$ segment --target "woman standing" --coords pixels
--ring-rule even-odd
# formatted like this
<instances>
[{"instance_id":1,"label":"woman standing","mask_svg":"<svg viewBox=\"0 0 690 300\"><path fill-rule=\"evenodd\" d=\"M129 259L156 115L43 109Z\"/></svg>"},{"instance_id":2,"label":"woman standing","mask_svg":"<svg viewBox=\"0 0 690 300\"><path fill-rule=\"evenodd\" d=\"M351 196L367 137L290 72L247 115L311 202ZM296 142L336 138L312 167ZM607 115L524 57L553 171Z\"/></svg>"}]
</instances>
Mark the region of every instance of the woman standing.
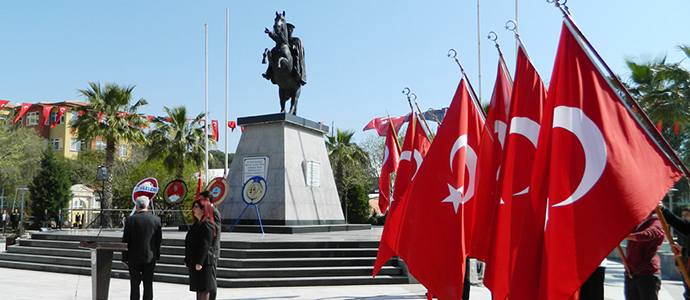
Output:
<instances>
[{"instance_id":1,"label":"woman standing","mask_svg":"<svg viewBox=\"0 0 690 300\"><path fill-rule=\"evenodd\" d=\"M197 200L193 202L192 210L194 223L187 234L185 241L185 265L189 269L190 285L190 291L195 291L197 294L197 300L208 300L210 291L216 289L216 279L214 269L213 244L212 242L215 235L215 225L213 222L213 212L210 201Z\"/></svg>"}]
</instances>

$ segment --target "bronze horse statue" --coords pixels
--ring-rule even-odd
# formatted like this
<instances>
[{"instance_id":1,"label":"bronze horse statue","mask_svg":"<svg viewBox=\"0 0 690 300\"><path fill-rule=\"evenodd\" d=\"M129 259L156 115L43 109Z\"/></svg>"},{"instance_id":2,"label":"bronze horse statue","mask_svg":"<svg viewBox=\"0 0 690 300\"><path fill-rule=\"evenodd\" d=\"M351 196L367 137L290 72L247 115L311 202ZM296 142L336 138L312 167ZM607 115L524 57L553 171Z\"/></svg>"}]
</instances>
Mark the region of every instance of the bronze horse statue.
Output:
<instances>
[{"instance_id":1,"label":"bronze horse statue","mask_svg":"<svg viewBox=\"0 0 690 300\"><path fill-rule=\"evenodd\" d=\"M285 22L285 11L280 15L277 11L273 31L266 28L265 31L275 42L276 46L272 49L265 48L262 64L266 64L268 58L269 67L262 76L273 83L279 86L279 95L281 106L281 113L285 113L285 104L290 98L291 102L291 107L289 113L296 115L297 106L297 102L300 95L302 85L306 84L306 76L304 60L304 49L300 39L292 36L294 25Z\"/></svg>"}]
</instances>

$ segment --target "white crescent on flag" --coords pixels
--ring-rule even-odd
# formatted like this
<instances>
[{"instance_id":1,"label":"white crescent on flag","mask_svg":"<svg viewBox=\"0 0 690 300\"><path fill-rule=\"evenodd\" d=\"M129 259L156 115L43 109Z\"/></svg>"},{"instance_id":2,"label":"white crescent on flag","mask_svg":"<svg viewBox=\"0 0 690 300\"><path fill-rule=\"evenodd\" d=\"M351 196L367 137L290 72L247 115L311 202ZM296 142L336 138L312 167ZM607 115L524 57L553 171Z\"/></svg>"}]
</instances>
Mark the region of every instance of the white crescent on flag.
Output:
<instances>
[{"instance_id":1,"label":"white crescent on flag","mask_svg":"<svg viewBox=\"0 0 690 300\"><path fill-rule=\"evenodd\" d=\"M605 139L602 133L594 122L579 108L562 106L559 106L554 109L553 123L552 128L560 127L573 133L578 139L582 145L585 156L585 169L582 180L572 195L560 203L553 205L553 207L565 206L573 203L582 197L594 186L601 176L606 166L607 160L607 152Z\"/></svg>"}]
</instances>

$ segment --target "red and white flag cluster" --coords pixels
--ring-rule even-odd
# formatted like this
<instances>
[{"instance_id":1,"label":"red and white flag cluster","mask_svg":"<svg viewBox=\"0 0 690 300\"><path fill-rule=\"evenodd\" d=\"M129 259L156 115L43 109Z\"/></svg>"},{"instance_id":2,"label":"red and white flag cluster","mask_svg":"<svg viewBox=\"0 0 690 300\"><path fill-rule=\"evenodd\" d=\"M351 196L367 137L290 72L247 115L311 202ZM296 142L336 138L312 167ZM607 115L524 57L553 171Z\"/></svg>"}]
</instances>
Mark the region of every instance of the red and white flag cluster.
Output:
<instances>
[{"instance_id":1,"label":"red and white flag cluster","mask_svg":"<svg viewBox=\"0 0 690 300\"><path fill-rule=\"evenodd\" d=\"M563 27L548 92L527 56L523 46L519 47L514 84L500 56L497 79L486 120L465 79L461 80L436 137L430 147L416 118L412 118L400 157L393 194L374 269L374 275L392 256L397 255L406 262L410 272L438 299L461 299L466 257L476 257L486 262L485 285L492 291L494 299L529 300L569 299L609 253L648 215L682 174L648 133L588 55L591 50L583 42L584 38L567 16ZM390 155L384 155L383 175L389 176L391 171Z\"/></svg>"}]
</instances>

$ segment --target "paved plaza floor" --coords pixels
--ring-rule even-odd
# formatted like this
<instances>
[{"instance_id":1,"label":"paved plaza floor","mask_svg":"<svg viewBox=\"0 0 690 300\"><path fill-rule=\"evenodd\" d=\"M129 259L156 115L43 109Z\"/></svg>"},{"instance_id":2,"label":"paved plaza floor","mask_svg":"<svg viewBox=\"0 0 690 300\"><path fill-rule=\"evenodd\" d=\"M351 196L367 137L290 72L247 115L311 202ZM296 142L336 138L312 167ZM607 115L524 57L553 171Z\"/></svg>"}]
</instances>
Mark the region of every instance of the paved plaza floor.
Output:
<instances>
[{"instance_id":1,"label":"paved plaza floor","mask_svg":"<svg viewBox=\"0 0 690 300\"><path fill-rule=\"evenodd\" d=\"M403 285L375 285L296 287L244 288L220 288L218 292L218 300L238 300L261 299L271 300L286 299L358 300L401 299L425 299L425 288L419 284L407 284ZM91 299L91 280L90 276L0 268L0 298L16 300L31 299L71 300L82 300ZM605 299L625 299L623 293L623 267L619 262L609 261L607 267L605 285ZM195 294L189 291L188 285L154 282L154 299L195 299ZM660 300L682 300L683 287L680 281L664 280L659 295ZM124 279L115 279L111 280L109 299L129 299L129 281ZM471 299L491 300L490 292L484 287L471 286ZM269 236L252 235L258 239L273 239ZM4 238L0 243L0 250L5 251ZM357 234L369 236L370 232L361 232ZM310 238L319 238L319 235L310 235Z\"/></svg>"}]
</instances>

